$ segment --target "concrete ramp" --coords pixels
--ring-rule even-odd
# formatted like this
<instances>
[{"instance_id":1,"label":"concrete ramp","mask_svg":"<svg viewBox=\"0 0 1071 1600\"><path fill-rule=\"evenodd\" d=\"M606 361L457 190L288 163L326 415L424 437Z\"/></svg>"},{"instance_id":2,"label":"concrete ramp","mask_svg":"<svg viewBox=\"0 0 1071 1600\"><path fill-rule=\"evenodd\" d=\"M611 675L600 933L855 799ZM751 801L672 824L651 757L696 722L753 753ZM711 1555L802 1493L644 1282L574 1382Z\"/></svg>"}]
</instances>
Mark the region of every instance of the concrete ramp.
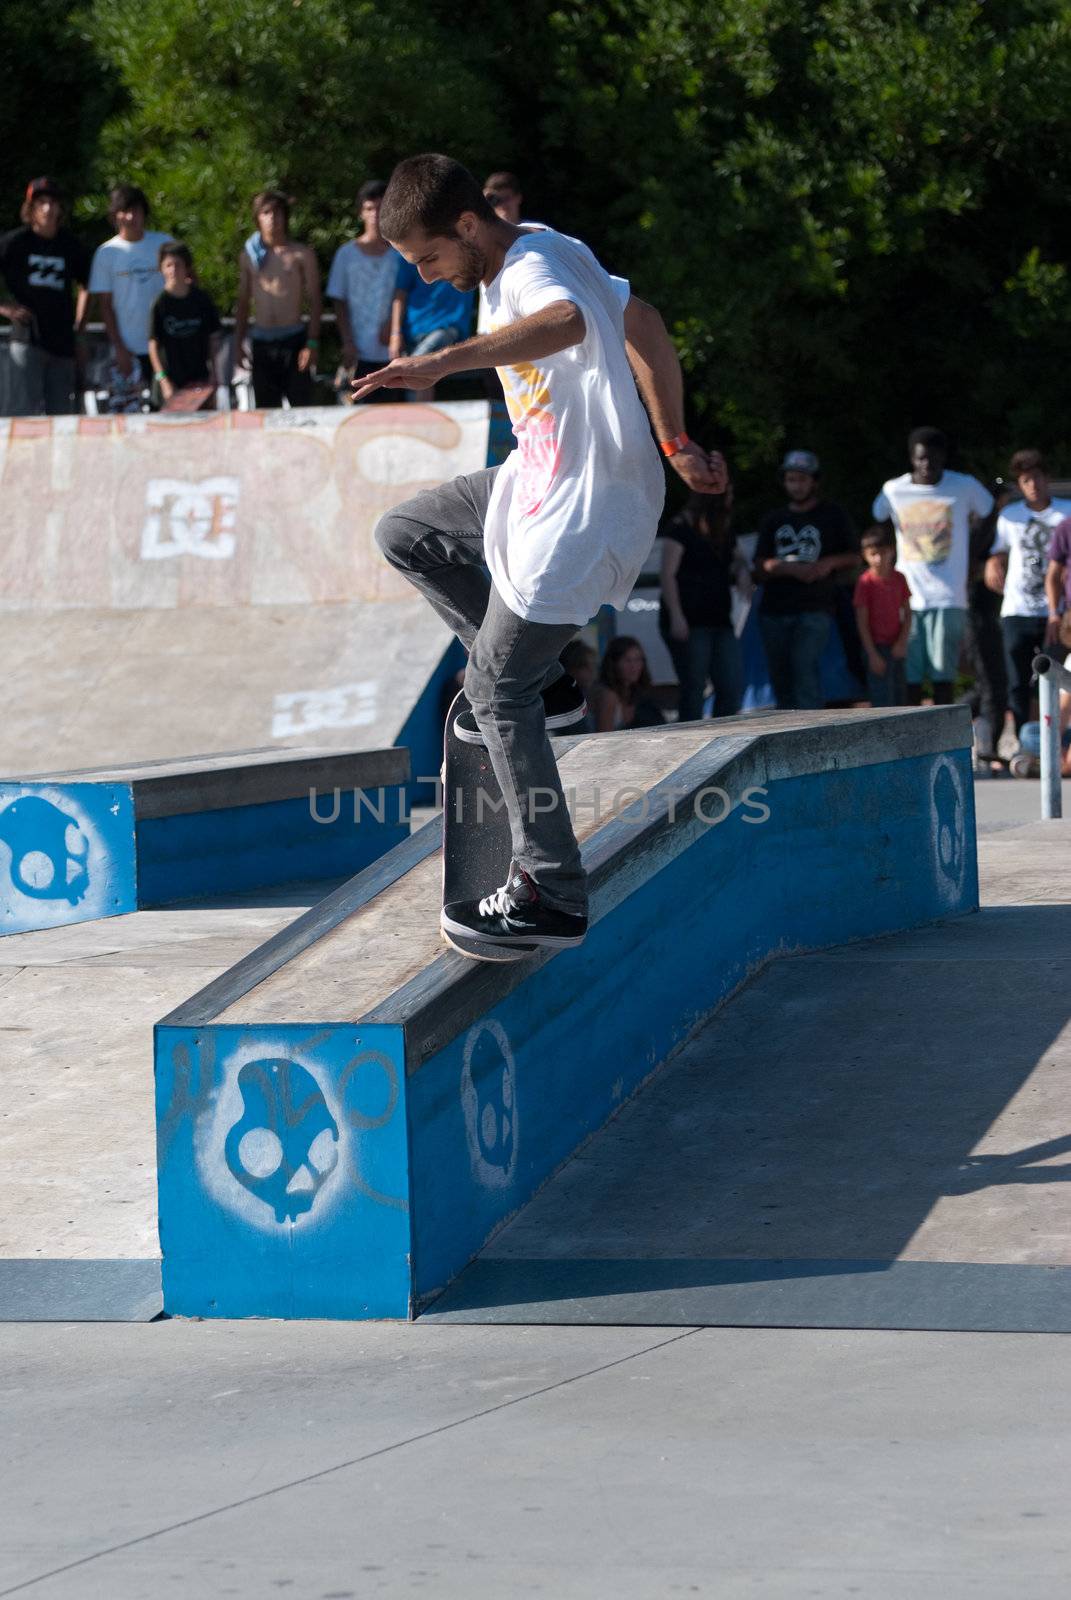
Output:
<instances>
[{"instance_id":1,"label":"concrete ramp","mask_svg":"<svg viewBox=\"0 0 1071 1600\"><path fill-rule=\"evenodd\" d=\"M303 744L376 747L409 741L421 773L438 739L438 704L452 637L431 611L381 559L372 537L382 512L424 487L487 464L491 408L483 401L440 406L405 405L169 417L40 418L0 420L0 493L4 509L0 578L7 675L0 772L13 777L41 770Z\"/></svg>"},{"instance_id":2,"label":"concrete ramp","mask_svg":"<svg viewBox=\"0 0 1071 1600\"><path fill-rule=\"evenodd\" d=\"M561 777L574 805L593 892L592 932L582 948L505 967L470 963L438 940L439 824L429 825L166 1018L156 1029L159 1198L165 1308L175 1314L233 1316L408 1317L448 1284L485 1241L739 984L773 955L920 925L977 907L969 716L963 707L921 711L778 714L562 742Z\"/></svg>"}]
</instances>

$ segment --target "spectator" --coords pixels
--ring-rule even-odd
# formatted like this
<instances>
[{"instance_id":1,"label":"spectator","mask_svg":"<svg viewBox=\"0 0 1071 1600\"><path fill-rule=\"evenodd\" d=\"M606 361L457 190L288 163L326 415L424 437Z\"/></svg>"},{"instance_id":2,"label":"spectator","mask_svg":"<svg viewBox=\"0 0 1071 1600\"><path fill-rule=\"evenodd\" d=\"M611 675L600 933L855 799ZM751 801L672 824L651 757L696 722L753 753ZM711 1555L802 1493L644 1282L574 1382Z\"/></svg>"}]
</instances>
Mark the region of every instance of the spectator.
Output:
<instances>
[{"instance_id":1,"label":"spectator","mask_svg":"<svg viewBox=\"0 0 1071 1600\"><path fill-rule=\"evenodd\" d=\"M427 355L467 338L471 327L474 295L472 291L461 292L443 277L429 283L424 281L417 266L403 260L397 278L392 302L389 352L392 360L407 354L411 357ZM409 392L416 401L431 400L434 388Z\"/></svg>"},{"instance_id":2,"label":"spectator","mask_svg":"<svg viewBox=\"0 0 1071 1600\"><path fill-rule=\"evenodd\" d=\"M778 708L817 709L824 705L820 669L835 606L836 572L858 564L858 544L850 519L839 505L819 499L820 463L810 450L791 450L785 457L781 469L788 504L766 516L760 525L754 560L756 579L763 587L758 620Z\"/></svg>"},{"instance_id":3,"label":"spectator","mask_svg":"<svg viewBox=\"0 0 1071 1600\"><path fill-rule=\"evenodd\" d=\"M514 225L520 225L523 196L517 176L509 171L498 171L491 174L483 184L484 196L501 220Z\"/></svg>"},{"instance_id":4,"label":"spectator","mask_svg":"<svg viewBox=\"0 0 1071 1600\"><path fill-rule=\"evenodd\" d=\"M151 306L164 285L159 266L159 247L170 240L170 235L145 229L151 209L144 191L133 185L119 184L110 191L108 216L117 233L94 253L89 285L90 293L98 296L101 314L119 374L125 381L139 376L145 386L152 382L152 369L148 353L149 321Z\"/></svg>"},{"instance_id":5,"label":"spectator","mask_svg":"<svg viewBox=\"0 0 1071 1600\"><path fill-rule=\"evenodd\" d=\"M0 266L10 297L0 304L0 313L11 321L10 364L12 379L12 411L15 416L66 414L75 410L76 338L84 323L90 265L89 251L64 225L64 198L57 184L46 176L29 182L20 213L22 226L0 236ZM72 315L71 290L74 283L81 284L76 310Z\"/></svg>"},{"instance_id":6,"label":"spectator","mask_svg":"<svg viewBox=\"0 0 1071 1600\"><path fill-rule=\"evenodd\" d=\"M216 307L210 296L194 282L192 254L182 242L172 241L160 246L159 261L164 287L153 303L150 314L149 354L161 398L166 405L184 388L213 382L214 360L221 336L221 321Z\"/></svg>"},{"instance_id":7,"label":"spectator","mask_svg":"<svg viewBox=\"0 0 1071 1600\"><path fill-rule=\"evenodd\" d=\"M660 725L667 720L653 698L653 687L645 654L638 640L630 636L620 635L610 641L602 662L596 696L596 725L599 732Z\"/></svg>"},{"instance_id":8,"label":"spectator","mask_svg":"<svg viewBox=\"0 0 1071 1600\"><path fill-rule=\"evenodd\" d=\"M946 470L948 447L946 436L933 427L920 427L908 436L909 472L886 482L872 505L876 521L891 521L896 531L899 566L909 584L913 615L906 667L908 704L921 704L924 681L931 681L935 704L951 704L967 612L967 583L971 522L989 514L994 503L988 490L973 476Z\"/></svg>"},{"instance_id":9,"label":"spectator","mask_svg":"<svg viewBox=\"0 0 1071 1600\"><path fill-rule=\"evenodd\" d=\"M333 301L342 345L342 362L348 381L380 368L389 360L391 304L401 258L380 233L378 222L381 202L387 184L381 180L370 180L363 184L356 197L363 231L338 249L331 265L326 292ZM378 390L370 398L374 401L391 400L390 391Z\"/></svg>"},{"instance_id":10,"label":"spectator","mask_svg":"<svg viewBox=\"0 0 1071 1600\"><path fill-rule=\"evenodd\" d=\"M598 653L579 636L569 642L561 652L559 658L561 665L576 684L584 697L586 708L583 717L569 727L569 733L596 732L596 720L591 707L594 702L596 677L598 670Z\"/></svg>"},{"instance_id":11,"label":"spectator","mask_svg":"<svg viewBox=\"0 0 1071 1600\"><path fill-rule=\"evenodd\" d=\"M1049 635L1046 584L1049 551L1056 528L1071 511L1071 501L1053 501L1045 460L1037 449L1022 449L1013 455L1009 468L1023 499L1006 505L997 518L996 533L987 564L990 588L1003 593L1001 620L1007 669L1009 698L1017 735L1031 714L1032 662Z\"/></svg>"},{"instance_id":12,"label":"spectator","mask_svg":"<svg viewBox=\"0 0 1071 1600\"><path fill-rule=\"evenodd\" d=\"M1048 618L1045 643L1048 649L1071 649L1071 516L1067 516L1057 525L1049 553L1049 562L1045 583L1048 608Z\"/></svg>"},{"instance_id":13,"label":"spectator","mask_svg":"<svg viewBox=\"0 0 1071 1600\"><path fill-rule=\"evenodd\" d=\"M264 190L255 195L252 206L256 229L245 242L239 263L239 291L236 314L235 341L236 363L241 361L251 305L256 319L251 329L252 377L256 407L278 410L286 399L291 408L312 405L322 308L319 269L313 249L289 238L290 199L277 190ZM309 307L308 328L301 319L304 305Z\"/></svg>"},{"instance_id":14,"label":"spectator","mask_svg":"<svg viewBox=\"0 0 1071 1600\"><path fill-rule=\"evenodd\" d=\"M702 718L707 680L714 686L714 717L737 714L743 696L743 667L740 646L732 625L732 584L743 562L736 556L736 539L730 528L731 490L722 495L692 494L685 509L666 526L662 539L660 629L672 659L680 685L679 720L692 721Z\"/></svg>"},{"instance_id":15,"label":"spectator","mask_svg":"<svg viewBox=\"0 0 1071 1600\"><path fill-rule=\"evenodd\" d=\"M866 569L855 585L854 604L859 635L865 652L868 695L873 708L904 705L906 692L905 663L911 628L910 591L903 575L895 567L896 551L894 535L886 523L868 530L862 537L861 546Z\"/></svg>"},{"instance_id":16,"label":"spectator","mask_svg":"<svg viewBox=\"0 0 1071 1600\"><path fill-rule=\"evenodd\" d=\"M997 516L1015 495L1014 487L999 479L994 489L994 507L987 517L978 519L971 529L970 538L966 623L962 651L963 664L973 680L966 696L974 725L975 765L980 770L1004 770L997 745L1004 730L1007 713L1007 672L1000 620L1001 592L993 590L985 580L986 563L995 537Z\"/></svg>"}]
</instances>

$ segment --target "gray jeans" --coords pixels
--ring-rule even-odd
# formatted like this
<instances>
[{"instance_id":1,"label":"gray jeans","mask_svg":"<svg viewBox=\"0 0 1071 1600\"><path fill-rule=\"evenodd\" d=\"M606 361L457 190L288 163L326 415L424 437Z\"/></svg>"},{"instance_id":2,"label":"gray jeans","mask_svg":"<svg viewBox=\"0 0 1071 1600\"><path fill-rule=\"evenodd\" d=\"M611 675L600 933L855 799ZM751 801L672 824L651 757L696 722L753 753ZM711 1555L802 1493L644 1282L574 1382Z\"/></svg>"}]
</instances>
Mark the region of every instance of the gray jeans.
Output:
<instances>
[{"instance_id":1,"label":"gray jeans","mask_svg":"<svg viewBox=\"0 0 1071 1600\"><path fill-rule=\"evenodd\" d=\"M570 912L586 912L586 880L546 727L540 691L562 675L558 654L578 630L574 624L549 625L523 620L510 610L492 585L484 561L483 528L496 468L488 468L424 492L384 514L374 536L387 561L420 590L470 653L464 688L487 746L491 764L502 790L511 829L513 860L531 876L548 904Z\"/></svg>"},{"instance_id":2,"label":"gray jeans","mask_svg":"<svg viewBox=\"0 0 1071 1600\"><path fill-rule=\"evenodd\" d=\"M69 414L75 410L75 363L73 358L59 357L31 343L12 339L9 343L9 397L12 416L31 416Z\"/></svg>"}]
</instances>

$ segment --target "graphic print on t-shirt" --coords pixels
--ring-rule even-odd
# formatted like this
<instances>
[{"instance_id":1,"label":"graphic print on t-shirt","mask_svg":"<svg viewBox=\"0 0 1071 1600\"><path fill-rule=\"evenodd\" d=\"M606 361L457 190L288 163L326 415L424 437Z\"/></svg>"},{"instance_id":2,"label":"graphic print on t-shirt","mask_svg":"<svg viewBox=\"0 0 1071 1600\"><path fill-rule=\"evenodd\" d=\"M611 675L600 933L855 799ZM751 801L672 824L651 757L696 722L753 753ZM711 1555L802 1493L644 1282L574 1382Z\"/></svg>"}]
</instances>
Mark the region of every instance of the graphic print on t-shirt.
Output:
<instances>
[{"instance_id":1,"label":"graphic print on t-shirt","mask_svg":"<svg viewBox=\"0 0 1071 1600\"><path fill-rule=\"evenodd\" d=\"M813 562L818 559L821 552L821 536L818 529L812 524L808 523L798 530L787 522L777 529L774 536L775 551L777 559L787 561Z\"/></svg>"},{"instance_id":2,"label":"graphic print on t-shirt","mask_svg":"<svg viewBox=\"0 0 1071 1600\"><path fill-rule=\"evenodd\" d=\"M1045 599L1045 578L1048 566L1048 552L1052 537L1052 528L1039 518L1031 517L1023 530L1021 541L1022 568L1021 581L1023 594L1030 601L1039 602Z\"/></svg>"},{"instance_id":3,"label":"graphic print on t-shirt","mask_svg":"<svg viewBox=\"0 0 1071 1600\"><path fill-rule=\"evenodd\" d=\"M937 566L947 561L951 552L953 532L953 501L934 497L901 504L898 509L902 542L902 561L907 562L918 562Z\"/></svg>"},{"instance_id":4,"label":"graphic print on t-shirt","mask_svg":"<svg viewBox=\"0 0 1071 1600\"><path fill-rule=\"evenodd\" d=\"M27 258L28 270L28 281L32 286L62 291L64 287L65 271L65 257L30 253Z\"/></svg>"},{"instance_id":5,"label":"graphic print on t-shirt","mask_svg":"<svg viewBox=\"0 0 1071 1600\"><path fill-rule=\"evenodd\" d=\"M550 391L544 375L534 366L522 363L500 370L507 407L517 439L519 462L514 498L519 513L523 518L534 514L543 502L557 472L560 456L555 418L550 407Z\"/></svg>"}]
</instances>

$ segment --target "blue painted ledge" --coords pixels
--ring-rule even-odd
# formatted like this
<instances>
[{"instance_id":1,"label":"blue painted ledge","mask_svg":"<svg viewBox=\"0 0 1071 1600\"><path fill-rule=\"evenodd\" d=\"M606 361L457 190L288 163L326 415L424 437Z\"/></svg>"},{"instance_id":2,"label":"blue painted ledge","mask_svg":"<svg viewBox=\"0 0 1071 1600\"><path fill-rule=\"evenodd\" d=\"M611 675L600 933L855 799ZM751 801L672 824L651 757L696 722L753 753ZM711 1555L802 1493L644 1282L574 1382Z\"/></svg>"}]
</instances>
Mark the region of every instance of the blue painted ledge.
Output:
<instances>
[{"instance_id":1,"label":"blue painted ledge","mask_svg":"<svg viewBox=\"0 0 1071 1600\"><path fill-rule=\"evenodd\" d=\"M465 961L438 942L438 823L429 825L159 1024L155 1036L164 1307L175 1315L407 1318L449 1283L490 1237L740 983L770 956L887 933L975 910L978 900L968 711L956 707L888 712L779 713L562 742L561 777L573 795L592 891L592 930L582 948L503 967Z\"/></svg>"},{"instance_id":2,"label":"blue painted ledge","mask_svg":"<svg viewBox=\"0 0 1071 1600\"><path fill-rule=\"evenodd\" d=\"M354 753L262 752L0 781L0 936L112 916L187 899L264 888L301 879L339 878L356 872L402 841L409 832L404 786L409 775L408 751L394 749Z\"/></svg>"}]
</instances>

